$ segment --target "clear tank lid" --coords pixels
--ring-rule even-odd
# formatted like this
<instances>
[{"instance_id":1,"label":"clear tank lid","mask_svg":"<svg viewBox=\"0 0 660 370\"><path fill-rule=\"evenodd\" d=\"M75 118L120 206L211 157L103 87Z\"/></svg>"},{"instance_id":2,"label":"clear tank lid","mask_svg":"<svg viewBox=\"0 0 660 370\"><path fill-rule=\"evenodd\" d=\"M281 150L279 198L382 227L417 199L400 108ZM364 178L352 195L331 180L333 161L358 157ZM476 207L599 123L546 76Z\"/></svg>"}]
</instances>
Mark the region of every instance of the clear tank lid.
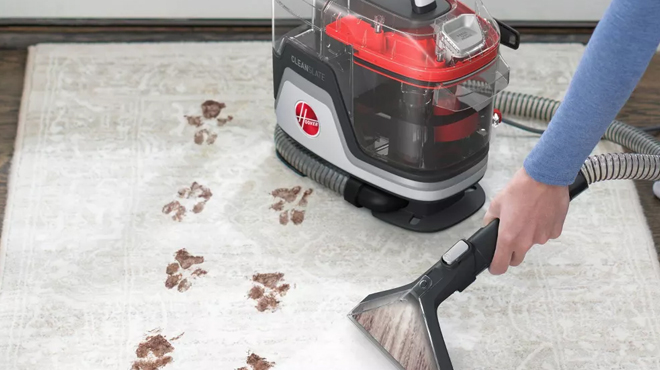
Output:
<instances>
[{"instance_id":1,"label":"clear tank lid","mask_svg":"<svg viewBox=\"0 0 660 370\"><path fill-rule=\"evenodd\" d=\"M479 0L473 10L457 0L430 0L433 8L424 13L415 12L415 2L428 2L429 0L350 0L346 7L338 0L325 2L323 13L323 22L327 36L353 48L354 56L374 67L389 71L419 81L431 83L442 83L458 80L487 66L497 58L500 38L499 26Z\"/></svg>"}]
</instances>

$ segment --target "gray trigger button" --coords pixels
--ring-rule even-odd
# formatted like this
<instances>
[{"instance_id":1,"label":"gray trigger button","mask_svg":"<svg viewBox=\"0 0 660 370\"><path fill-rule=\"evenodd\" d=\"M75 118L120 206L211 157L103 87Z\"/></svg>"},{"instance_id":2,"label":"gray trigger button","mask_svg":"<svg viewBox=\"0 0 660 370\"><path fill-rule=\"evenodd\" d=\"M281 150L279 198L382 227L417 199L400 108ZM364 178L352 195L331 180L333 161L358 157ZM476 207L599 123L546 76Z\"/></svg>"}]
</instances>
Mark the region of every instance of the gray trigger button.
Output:
<instances>
[{"instance_id":1,"label":"gray trigger button","mask_svg":"<svg viewBox=\"0 0 660 370\"><path fill-rule=\"evenodd\" d=\"M469 249L469 245L464 241L460 240L453 246L443 255L442 259L447 265L451 266L463 256Z\"/></svg>"}]
</instances>

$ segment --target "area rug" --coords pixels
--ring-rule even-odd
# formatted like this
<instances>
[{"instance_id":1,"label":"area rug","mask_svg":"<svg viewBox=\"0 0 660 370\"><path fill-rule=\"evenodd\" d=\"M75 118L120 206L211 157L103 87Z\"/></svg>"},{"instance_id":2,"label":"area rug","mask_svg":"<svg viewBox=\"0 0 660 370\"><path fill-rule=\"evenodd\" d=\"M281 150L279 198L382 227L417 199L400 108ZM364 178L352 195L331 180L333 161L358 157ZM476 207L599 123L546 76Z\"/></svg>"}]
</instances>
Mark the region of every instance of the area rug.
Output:
<instances>
[{"instance_id":1,"label":"area rug","mask_svg":"<svg viewBox=\"0 0 660 370\"><path fill-rule=\"evenodd\" d=\"M384 224L308 179L296 176L276 159L271 138L275 123L269 43L214 43L209 44L43 45L31 48L0 253L0 365L6 370L67 369L201 369L215 370L318 369L366 370L387 368L345 316L367 294L408 283L433 264L457 239L471 235L481 223L485 208L462 224L438 234L414 234ZM466 291L451 298L440 310L445 335L456 370L567 369L660 369L660 275L652 241L632 182L598 183L573 203L562 238L532 250L525 264L500 277L485 273ZM510 90L561 99L583 50L581 45L527 45L503 55L512 68ZM538 138L503 126L497 128L488 171L482 183L489 197L504 186ZM596 151L621 151L619 147L603 142Z\"/></svg>"}]
</instances>

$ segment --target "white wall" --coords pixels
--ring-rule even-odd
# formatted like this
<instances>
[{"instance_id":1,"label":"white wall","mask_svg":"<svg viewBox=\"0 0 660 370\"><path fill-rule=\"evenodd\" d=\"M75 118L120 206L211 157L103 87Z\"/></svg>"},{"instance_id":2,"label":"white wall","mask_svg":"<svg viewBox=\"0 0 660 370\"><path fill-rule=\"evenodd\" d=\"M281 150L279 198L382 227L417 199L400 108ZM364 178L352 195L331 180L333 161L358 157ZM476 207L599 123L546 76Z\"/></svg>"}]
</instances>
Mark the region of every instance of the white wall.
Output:
<instances>
[{"instance_id":1,"label":"white wall","mask_svg":"<svg viewBox=\"0 0 660 370\"><path fill-rule=\"evenodd\" d=\"M0 0L0 17L43 18L203 18L207 19L216 18L271 18L271 0L265 0Z\"/></svg>"},{"instance_id":2,"label":"white wall","mask_svg":"<svg viewBox=\"0 0 660 370\"><path fill-rule=\"evenodd\" d=\"M271 18L271 0L0 0L0 18L173 18L203 18L207 19L226 18L252 19ZM508 20L569 21L598 21L611 0L481 0L495 17ZM465 0L469 6L475 0Z\"/></svg>"},{"instance_id":3,"label":"white wall","mask_svg":"<svg viewBox=\"0 0 660 370\"><path fill-rule=\"evenodd\" d=\"M485 6L494 17L505 20L562 21L596 21L600 20L611 0L482 0ZM463 0L464 3L470 6L474 5L474 0Z\"/></svg>"}]
</instances>

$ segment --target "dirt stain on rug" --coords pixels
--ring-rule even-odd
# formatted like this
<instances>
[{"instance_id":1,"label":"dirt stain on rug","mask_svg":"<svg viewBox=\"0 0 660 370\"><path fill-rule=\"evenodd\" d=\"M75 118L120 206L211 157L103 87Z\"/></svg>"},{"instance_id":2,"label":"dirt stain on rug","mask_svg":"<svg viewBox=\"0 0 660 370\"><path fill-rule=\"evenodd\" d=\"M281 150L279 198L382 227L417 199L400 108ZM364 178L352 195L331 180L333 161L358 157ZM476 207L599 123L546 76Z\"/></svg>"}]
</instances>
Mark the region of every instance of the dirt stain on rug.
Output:
<instances>
[{"instance_id":1,"label":"dirt stain on rug","mask_svg":"<svg viewBox=\"0 0 660 370\"><path fill-rule=\"evenodd\" d=\"M175 255L175 259L178 263L183 269L188 269L194 265L201 264L205 261L203 256L194 256L189 253L186 249L182 249L177 251ZM168 268L169 270L169 265Z\"/></svg>"},{"instance_id":2,"label":"dirt stain on rug","mask_svg":"<svg viewBox=\"0 0 660 370\"><path fill-rule=\"evenodd\" d=\"M290 285L282 282L285 274L277 272L275 273L259 273L252 276L253 285L248 293L248 298L254 300L256 303L256 308L259 312L274 311L279 308L280 302L279 298L283 297L290 289Z\"/></svg>"},{"instance_id":3,"label":"dirt stain on rug","mask_svg":"<svg viewBox=\"0 0 660 370\"><path fill-rule=\"evenodd\" d=\"M182 274L172 274L174 275L170 275L166 278L165 285L167 289L171 289L179 285L183 278L182 279Z\"/></svg>"},{"instance_id":4,"label":"dirt stain on rug","mask_svg":"<svg viewBox=\"0 0 660 370\"><path fill-rule=\"evenodd\" d=\"M297 197L301 190L301 186L296 186L290 189L282 188L280 188L276 189L271 192L271 195L276 198L280 198L286 202L291 203L295 201Z\"/></svg>"},{"instance_id":5,"label":"dirt stain on rug","mask_svg":"<svg viewBox=\"0 0 660 370\"><path fill-rule=\"evenodd\" d=\"M308 203L308 197L313 193L313 189L309 189L304 192L302 197L298 204L299 207L306 207Z\"/></svg>"},{"instance_id":6,"label":"dirt stain on rug","mask_svg":"<svg viewBox=\"0 0 660 370\"><path fill-rule=\"evenodd\" d=\"M179 292L185 292L191 288L194 280L209 273L205 270L201 268L190 269L195 265L198 265L204 263L204 256L195 256L191 254L185 249L181 249L174 254L175 262L168 264L165 270L167 277L165 281L165 287L172 290L175 286Z\"/></svg>"},{"instance_id":7,"label":"dirt stain on rug","mask_svg":"<svg viewBox=\"0 0 660 370\"><path fill-rule=\"evenodd\" d=\"M201 129L194 134L194 143L200 145L204 143L205 142L210 145L214 143L216 140L219 134L210 132L209 131L208 129Z\"/></svg>"},{"instance_id":8,"label":"dirt stain on rug","mask_svg":"<svg viewBox=\"0 0 660 370\"><path fill-rule=\"evenodd\" d=\"M170 354L174 351L174 348L170 341L174 341L180 338L184 333L168 341L163 335L159 334L147 336L145 340L138 345L136 352L137 360L134 361L130 370L158 370L169 364L174 360Z\"/></svg>"},{"instance_id":9,"label":"dirt stain on rug","mask_svg":"<svg viewBox=\"0 0 660 370\"><path fill-rule=\"evenodd\" d=\"M270 289L275 289L278 283L283 280L284 274L282 273L257 273L259 274L254 274L252 278L253 282L258 283Z\"/></svg>"},{"instance_id":10,"label":"dirt stain on rug","mask_svg":"<svg viewBox=\"0 0 660 370\"><path fill-rule=\"evenodd\" d=\"M267 361L267 359L257 355L253 353L250 353L245 361L248 366L240 367L235 370L269 370L275 366L275 363Z\"/></svg>"},{"instance_id":11,"label":"dirt stain on rug","mask_svg":"<svg viewBox=\"0 0 660 370\"><path fill-rule=\"evenodd\" d=\"M258 300L264 296L265 291L263 287L259 286L253 286L250 290L248 294L248 297L254 300Z\"/></svg>"},{"instance_id":12,"label":"dirt stain on rug","mask_svg":"<svg viewBox=\"0 0 660 370\"><path fill-rule=\"evenodd\" d=\"M204 209L207 203L213 195L209 188L196 182L193 182L190 187L186 187L182 188L177 191L177 199L165 205L162 210L163 213L170 216L175 221L181 222L189 210L196 214L201 213Z\"/></svg>"},{"instance_id":13,"label":"dirt stain on rug","mask_svg":"<svg viewBox=\"0 0 660 370\"><path fill-rule=\"evenodd\" d=\"M219 117L222 110L226 108L226 104L224 103L213 100L206 100L201 105L201 115L186 115L185 117L189 125L193 126L196 130L193 137L194 144L201 145L205 144L210 145L214 144L218 136L218 132L216 132L214 127L221 127L233 120L233 116L229 115L225 118Z\"/></svg>"},{"instance_id":14,"label":"dirt stain on rug","mask_svg":"<svg viewBox=\"0 0 660 370\"><path fill-rule=\"evenodd\" d=\"M274 203L269 208L275 211L280 212L279 217L279 223L284 226L291 222L295 225L299 225L302 224L305 218L305 209L308 205L309 199L313 192L313 189L308 189L301 193L302 189L301 186L296 186L292 188L279 188L272 191L271 194L275 199Z\"/></svg>"},{"instance_id":15,"label":"dirt stain on rug","mask_svg":"<svg viewBox=\"0 0 660 370\"><path fill-rule=\"evenodd\" d=\"M208 119L217 118L222 110L222 109L226 108L226 104L212 100L208 100L203 102L201 106L202 110L202 114L204 118Z\"/></svg>"},{"instance_id":16,"label":"dirt stain on rug","mask_svg":"<svg viewBox=\"0 0 660 370\"><path fill-rule=\"evenodd\" d=\"M304 221L305 211L303 210L298 210L295 209L291 210L291 221L292 221L294 225L299 225Z\"/></svg>"},{"instance_id":17,"label":"dirt stain on rug","mask_svg":"<svg viewBox=\"0 0 660 370\"><path fill-rule=\"evenodd\" d=\"M167 204L163 207L162 212L167 215L171 215L172 219L179 222L182 221L186 213L186 208L177 201L176 200Z\"/></svg>"}]
</instances>

